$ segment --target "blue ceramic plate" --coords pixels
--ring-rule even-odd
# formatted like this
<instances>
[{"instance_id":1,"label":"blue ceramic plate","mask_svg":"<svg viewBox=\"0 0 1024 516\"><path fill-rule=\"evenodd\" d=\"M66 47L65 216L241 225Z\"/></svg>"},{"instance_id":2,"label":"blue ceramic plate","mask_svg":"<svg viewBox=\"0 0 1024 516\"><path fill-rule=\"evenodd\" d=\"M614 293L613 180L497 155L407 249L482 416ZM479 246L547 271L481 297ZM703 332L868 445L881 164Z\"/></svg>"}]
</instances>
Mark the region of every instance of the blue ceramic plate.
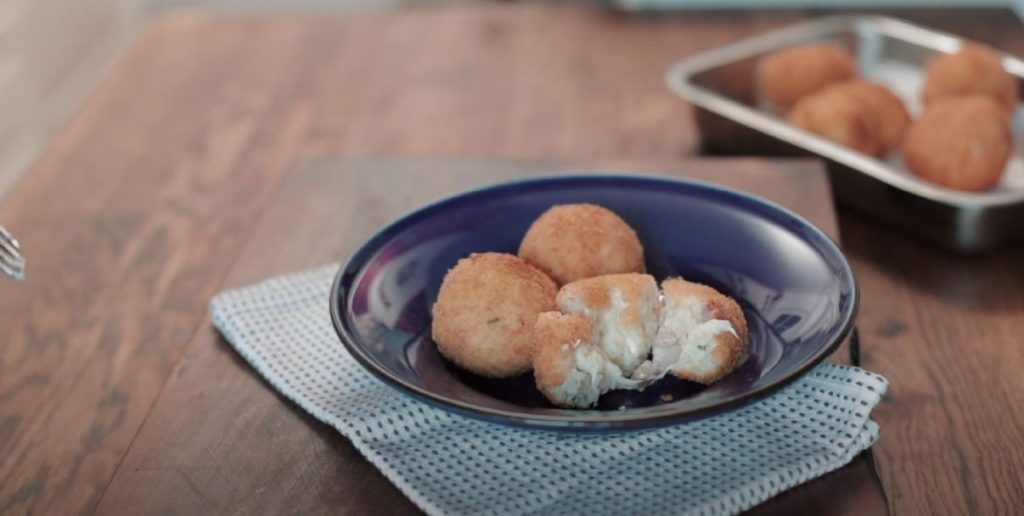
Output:
<instances>
[{"instance_id":1,"label":"blue ceramic plate","mask_svg":"<svg viewBox=\"0 0 1024 516\"><path fill-rule=\"evenodd\" d=\"M370 238L339 271L331 292L330 307L334 325L347 350L372 373L399 390L441 408L493 422L557 430L582 431L639 429L678 423L732 409L764 397L793 380L829 355L848 334L856 313L858 294L851 268L834 242L817 228L790 211L750 195L703 183L639 176L574 176L521 181L484 188L449 198L402 217ZM569 410L552 407L535 388L532 373L500 381L479 377L451 365L439 355L430 336L431 308L445 273L457 260L474 252L496 251L514 254L530 223L553 204L592 202L614 210L636 229L645 248L648 271L659 280L674 275L710 285L740 301L750 326L751 356L741 368L710 388L669 377L641 391L614 391L603 396L595 410Z\"/></svg>"}]
</instances>

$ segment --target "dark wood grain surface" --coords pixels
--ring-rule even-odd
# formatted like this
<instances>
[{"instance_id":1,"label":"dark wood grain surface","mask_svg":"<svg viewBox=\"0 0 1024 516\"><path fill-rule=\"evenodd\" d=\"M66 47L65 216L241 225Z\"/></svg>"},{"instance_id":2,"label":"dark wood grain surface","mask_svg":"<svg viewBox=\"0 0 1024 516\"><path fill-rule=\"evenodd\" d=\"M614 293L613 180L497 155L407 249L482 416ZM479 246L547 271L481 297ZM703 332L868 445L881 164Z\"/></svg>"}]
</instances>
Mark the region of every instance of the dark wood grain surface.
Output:
<instances>
[{"instance_id":1,"label":"dark wood grain surface","mask_svg":"<svg viewBox=\"0 0 1024 516\"><path fill-rule=\"evenodd\" d=\"M244 17L183 12L165 15L153 23L21 182L0 203L0 221L18 235L29 258L29 279L25 284L0 283L0 513L89 514L99 506L116 513L116 486L147 457L134 449L156 430L139 433L158 398L194 355L220 349L214 360L236 360L213 339L204 315L208 298L224 286L303 265L278 256L279 248L255 230L274 218L268 212L295 182L292 164L316 155L547 159L576 162L600 156L668 160L695 152L699 141L686 106L662 86L665 66L682 56L820 13L705 12L659 17L626 15L581 7L517 4L416 10L389 14ZM883 432L875 454L890 508L899 514L1012 512L1024 504L1024 418L1013 409L1024 395L1024 354L1018 329L1024 324L1024 249L968 259L947 255L845 213L839 221L864 294L861 315L863 363L893 381L889 397L877 413ZM232 512L301 508L310 488L339 504L376 479L365 465L342 465L327 456L351 450L258 386L255 376L221 377L184 407L211 422L195 436L235 469L202 473L150 472L158 480L177 483L184 512L203 507ZM915 11L896 14L1024 54L1024 30L1010 11ZM229 471L249 472L280 497L231 498L240 505L184 505L212 485L234 490ZM265 428L263 448L285 450L289 463L263 465L254 450L225 438L238 425ZM211 392L235 389L250 410L229 422L200 403ZM300 485L280 474L299 468L354 479L340 486ZM310 242L309 260L345 251L346 240ZM383 217L373 203L348 206L339 217ZM239 261L256 244L263 246L260 264ZM305 428L305 442L274 439ZM315 227L281 227L280 231L316 234ZM167 451L190 435L167 435ZM392 496L378 503L404 503Z\"/></svg>"}]
</instances>

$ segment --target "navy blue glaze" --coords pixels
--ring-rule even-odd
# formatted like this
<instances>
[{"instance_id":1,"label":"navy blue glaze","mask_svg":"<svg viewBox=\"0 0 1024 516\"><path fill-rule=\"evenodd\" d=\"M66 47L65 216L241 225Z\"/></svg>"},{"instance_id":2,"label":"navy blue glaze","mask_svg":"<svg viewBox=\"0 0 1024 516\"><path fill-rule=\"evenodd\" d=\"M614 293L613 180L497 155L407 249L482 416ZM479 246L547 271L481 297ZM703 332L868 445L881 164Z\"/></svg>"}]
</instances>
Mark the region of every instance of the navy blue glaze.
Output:
<instances>
[{"instance_id":1,"label":"navy blue glaze","mask_svg":"<svg viewBox=\"0 0 1024 516\"><path fill-rule=\"evenodd\" d=\"M571 176L521 181L489 187L452 197L416 211L387 226L363 245L338 272L331 294L332 319L343 344L372 373L402 391L441 408L490 421L552 430L585 431L640 429L681 422L728 410L770 394L828 356L849 332L856 313L858 296L852 271L839 249L823 232L790 211L753 196L704 183L640 176ZM645 247L648 271L660 280L673 275L708 284L739 300L750 326L751 355L745 365L710 388L669 377L641 392L619 391L606 394L594 410L566 410L550 406L536 390L531 374L500 380L481 378L451 365L440 356L430 338L430 310L446 271L460 259L474 252L496 251L515 254L519 243L532 221L553 204L595 202L616 212L635 228Z\"/></svg>"}]
</instances>

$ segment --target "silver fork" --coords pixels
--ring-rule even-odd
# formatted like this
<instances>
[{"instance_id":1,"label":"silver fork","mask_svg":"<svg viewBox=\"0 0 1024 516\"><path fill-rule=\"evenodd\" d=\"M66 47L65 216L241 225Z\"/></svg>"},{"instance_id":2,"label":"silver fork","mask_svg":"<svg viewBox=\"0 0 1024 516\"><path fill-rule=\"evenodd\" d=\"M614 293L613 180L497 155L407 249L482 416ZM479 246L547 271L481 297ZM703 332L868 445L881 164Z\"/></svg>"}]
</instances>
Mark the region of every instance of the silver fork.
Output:
<instances>
[{"instance_id":1,"label":"silver fork","mask_svg":"<svg viewBox=\"0 0 1024 516\"><path fill-rule=\"evenodd\" d=\"M0 271L15 280L20 281L24 279L26 262L20 251L20 246L16 239L4 228L0 225Z\"/></svg>"}]
</instances>

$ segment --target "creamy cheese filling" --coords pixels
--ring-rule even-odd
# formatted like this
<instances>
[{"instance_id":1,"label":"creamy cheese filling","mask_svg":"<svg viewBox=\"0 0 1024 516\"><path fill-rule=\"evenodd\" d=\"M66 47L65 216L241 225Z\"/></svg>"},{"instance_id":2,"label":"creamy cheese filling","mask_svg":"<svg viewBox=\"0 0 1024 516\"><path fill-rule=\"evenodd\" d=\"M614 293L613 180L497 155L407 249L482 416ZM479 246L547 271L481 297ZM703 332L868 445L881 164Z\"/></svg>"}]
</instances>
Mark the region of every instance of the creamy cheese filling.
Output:
<instances>
[{"instance_id":1,"label":"creamy cheese filling","mask_svg":"<svg viewBox=\"0 0 1024 516\"><path fill-rule=\"evenodd\" d=\"M713 353L717 345L716 337L721 333L728 332L738 336L731 322L724 319L707 319L706 307L697 299L688 299L680 306L666 306L662 313L662 322L652 346L652 358L643 363L634 370L631 378L649 384L665 376L668 372L682 367L699 373L706 373L716 369L718 365Z\"/></svg>"},{"instance_id":2,"label":"creamy cheese filling","mask_svg":"<svg viewBox=\"0 0 1024 516\"><path fill-rule=\"evenodd\" d=\"M716 338L719 334L727 332L739 337L729 320L714 319L701 323L692 329L685 339L681 340L680 352L677 360L669 369L683 368L701 374L706 374L718 369L721 365L713 353L719 344Z\"/></svg>"},{"instance_id":3,"label":"creamy cheese filling","mask_svg":"<svg viewBox=\"0 0 1024 516\"><path fill-rule=\"evenodd\" d=\"M689 298L678 304L662 295L659 299L661 306L660 317L646 321L643 328L623 329L618 320L620 312L627 306L619 292L612 292L613 308L594 312L581 304L568 307L594 321L594 345L584 344L579 341L563 344L563 351L572 350L573 367L562 384L553 393L566 404L575 407L584 408L593 406L601 395L612 389L641 389L662 378L670 372L682 369L699 374L708 374L720 368L721 364L715 354L718 344L717 337L726 332L738 338L737 331L729 320L712 318L705 303L695 298ZM633 368L623 367L624 364L636 364ZM653 341L644 336L654 333Z\"/></svg>"},{"instance_id":4,"label":"creamy cheese filling","mask_svg":"<svg viewBox=\"0 0 1024 516\"><path fill-rule=\"evenodd\" d=\"M596 403L601 394L613 389L631 389L640 387L640 382L625 377L621 369L614 363L600 349L577 342L563 345L563 350L567 345L573 349L573 368L569 373L563 383L554 390L554 395L568 405L583 408L592 406Z\"/></svg>"},{"instance_id":5,"label":"creamy cheese filling","mask_svg":"<svg viewBox=\"0 0 1024 516\"><path fill-rule=\"evenodd\" d=\"M651 350L651 338L648 336L656 333L657 321L646 318L640 326L623 325L621 321L622 314L629 306L618 289L612 289L611 294L612 307L604 310L594 310L577 301L568 304L565 308L574 313L578 313L587 317L594 323L595 341L612 361L628 374L646 359Z\"/></svg>"}]
</instances>

